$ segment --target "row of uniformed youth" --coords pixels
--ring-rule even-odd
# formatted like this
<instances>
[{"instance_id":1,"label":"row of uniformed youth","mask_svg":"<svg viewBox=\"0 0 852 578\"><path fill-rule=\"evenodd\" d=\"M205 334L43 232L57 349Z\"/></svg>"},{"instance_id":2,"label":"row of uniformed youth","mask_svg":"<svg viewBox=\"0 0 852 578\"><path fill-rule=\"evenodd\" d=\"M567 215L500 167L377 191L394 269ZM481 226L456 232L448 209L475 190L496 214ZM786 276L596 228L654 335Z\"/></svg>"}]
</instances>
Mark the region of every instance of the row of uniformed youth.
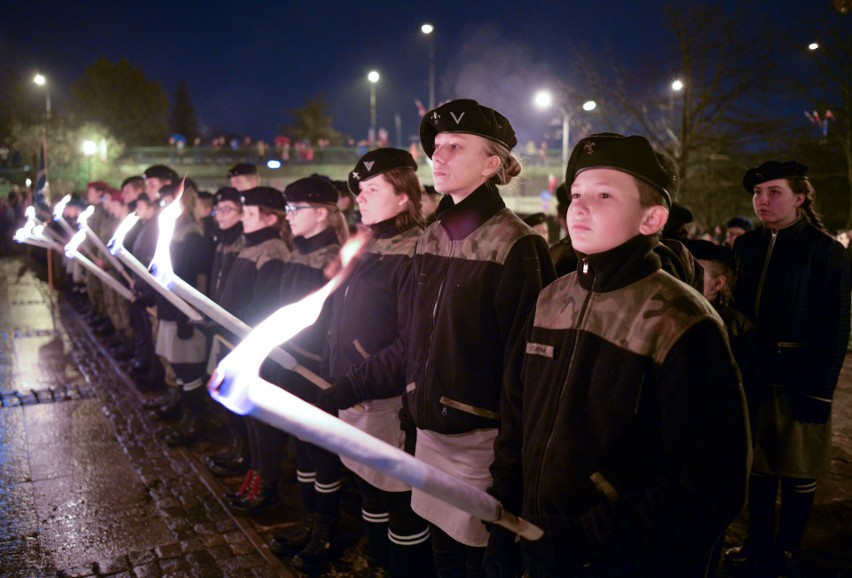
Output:
<instances>
[{"instance_id":1,"label":"row of uniformed youth","mask_svg":"<svg viewBox=\"0 0 852 578\"><path fill-rule=\"evenodd\" d=\"M545 530L541 540L529 541L347 459L361 492L368 559L394 576L671 576L713 576L725 530L741 510L750 487L750 540L726 555L731 573L785 575L794 569L817 479L827 473L831 404L849 329L849 265L841 248L822 228L805 166L771 161L748 172L743 183L764 226L736 240L737 261L719 247L694 245L695 258L680 243L660 239L679 182L672 163L642 137L601 134L585 138L573 149L566 176L568 246L555 247L567 274L557 279L546 241L506 208L497 189L521 173L512 123L499 113L472 100L454 100L426 114L421 125L421 145L432 161L434 185L443 194L436 221L425 228L415 162L405 150L379 149L366 154L347 176L371 239L364 255L317 322L284 346L299 362L333 384L326 391L267 360L262 377L424 461L495 495L507 509ZM255 181L216 194L217 239L209 281L209 296L251 326L325 283L348 231L333 183L317 176L293 182L282 194ZM302 570L314 571L337 554L341 467L339 457L294 439L302 522L275 536L270 548ZM241 487L227 498L233 511L252 515L276 503L285 435L259 421L233 416L234 440L247 439L248 469ZM206 343L196 327L158 301L156 352L169 362L182 386L185 414L191 416L204 394ZM198 272L203 233L184 194L184 214L171 245L175 272L188 281ZM210 468L225 474L244 464L227 452L208 458ZM177 176L156 166L146 172L145 186L159 187ZM775 534L775 497L782 488L781 524ZM749 423L741 376L746 377ZM219 331L220 340L235 342L235 337Z\"/></svg>"}]
</instances>

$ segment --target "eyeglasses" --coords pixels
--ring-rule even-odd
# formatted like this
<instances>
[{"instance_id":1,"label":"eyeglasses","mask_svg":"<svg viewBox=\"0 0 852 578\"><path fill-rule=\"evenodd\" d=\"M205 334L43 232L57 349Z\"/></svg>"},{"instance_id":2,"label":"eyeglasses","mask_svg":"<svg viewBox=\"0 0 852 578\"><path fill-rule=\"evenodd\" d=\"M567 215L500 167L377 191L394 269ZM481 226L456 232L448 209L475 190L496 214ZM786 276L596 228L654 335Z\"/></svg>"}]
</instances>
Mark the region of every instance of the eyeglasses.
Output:
<instances>
[{"instance_id":1,"label":"eyeglasses","mask_svg":"<svg viewBox=\"0 0 852 578\"><path fill-rule=\"evenodd\" d=\"M239 209L238 209L231 207L218 207L214 210L216 214L228 215L232 213L239 212Z\"/></svg>"},{"instance_id":2,"label":"eyeglasses","mask_svg":"<svg viewBox=\"0 0 852 578\"><path fill-rule=\"evenodd\" d=\"M287 214L296 213L300 210L307 209L313 209L317 207L315 207L308 205L287 205L285 210Z\"/></svg>"}]
</instances>

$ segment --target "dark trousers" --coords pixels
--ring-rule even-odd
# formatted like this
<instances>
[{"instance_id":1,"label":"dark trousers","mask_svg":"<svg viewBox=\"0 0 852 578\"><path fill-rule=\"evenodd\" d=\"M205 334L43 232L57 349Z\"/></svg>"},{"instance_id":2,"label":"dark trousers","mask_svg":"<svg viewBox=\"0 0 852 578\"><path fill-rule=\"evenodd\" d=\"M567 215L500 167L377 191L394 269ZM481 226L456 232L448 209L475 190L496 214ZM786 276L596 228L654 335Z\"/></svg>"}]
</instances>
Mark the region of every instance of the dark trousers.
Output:
<instances>
[{"instance_id":1,"label":"dark trousers","mask_svg":"<svg viewBox=\"0 0 852 578\"><path fill-rule=\"evenodd\" d=\"M439 578L480 578L485 576L483 565L483 560L485 549L467 546L456 541L435 525L430 523L430 531L432 543L433 556L436 573Z\"/></svg>"}]
</instances>

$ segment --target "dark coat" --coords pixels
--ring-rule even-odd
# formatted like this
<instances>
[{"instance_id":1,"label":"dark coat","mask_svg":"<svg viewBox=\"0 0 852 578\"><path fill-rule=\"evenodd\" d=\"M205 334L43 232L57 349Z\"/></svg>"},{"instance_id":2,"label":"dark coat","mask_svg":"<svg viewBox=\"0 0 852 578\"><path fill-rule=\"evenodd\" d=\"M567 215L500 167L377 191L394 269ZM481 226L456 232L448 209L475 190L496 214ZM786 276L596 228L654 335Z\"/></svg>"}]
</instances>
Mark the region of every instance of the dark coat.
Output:
<instances>
[{"instance_id":1,"label":"dark coat","mask_svg":"<svg viewBox=\"0 0 852 578\"><path fill-rule=\"evenodd\" d=\"M507 362L500 433L495 443L492 492L506 508L543 527L544 539L524 544L534 562L554 576L685 576L706 563L714 544L741 510L745 497L750 449L743 394L721 320L702 295L662 270L649 238L641 236L597 256L582 256L578 272L559 279L543 290L524 331Z\"/></svg>"},{"instance_id":2,"label":"dark coat","mask_svg":"<svg viewBox=\"0 0 852 578\"><path fill-rule=\"evenodd\" d=\"M757 329L758 351L763 378L770 384L790 386L805 395L828 400L832 398L846 351L850 327L850 264L841 244L824 232L801 219L791 226L776 232L763 228L743 234L733 246L739 262L738 280L734 292L734 306L754 323Z\"/></svg>"},{"instance_id":3,"label":"dark coat","mask_svg":"<svg viewBox=\"0 0 852 578\"><path fill-rule=\"evenodd\" d=\"M408 334L406 401L417 427L445 434L457 434L485 428L497 428L499 421L499 401L504 358L507 348L518 334L541 289L556 277L545 240L508 209L495 188L485 183L456 205L450 195L445 196L439 207L438 220L425 230L418 243L412 266L415 283L411 304L412 316Z\"/></svg>"}]
</instances>

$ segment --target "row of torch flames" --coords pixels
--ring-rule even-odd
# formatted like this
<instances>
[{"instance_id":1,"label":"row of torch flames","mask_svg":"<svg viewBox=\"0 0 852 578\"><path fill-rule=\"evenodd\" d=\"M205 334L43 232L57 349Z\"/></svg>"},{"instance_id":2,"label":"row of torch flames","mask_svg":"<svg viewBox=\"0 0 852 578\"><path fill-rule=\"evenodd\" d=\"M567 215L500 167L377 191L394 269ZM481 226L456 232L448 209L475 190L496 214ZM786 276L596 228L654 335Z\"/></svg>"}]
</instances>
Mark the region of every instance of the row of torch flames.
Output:
<instances>
[{"instance_id":1,"label":"row of torch flames","mask_svg":"<svg viewBox=\"0 0 852 578\"><path fill-rule=\"evenodd\" d=\"M482 520L498 524L529 540L539 539L543 534L541 529L505 510L496 498L475 487L417 459L403 451L369 435L259 377L260 364L268 357L286 369L297 372L321 388L330 387L327 382L300 364L280 346L317 320L325 301L349 274L366 241L364 234L353 236L340 250L341 267L338 273L320 289L301 300L282 307L253 329L229 313L174 273L169 248L176 222L182 212L180 199L184 187L181 183L176 200L161 211L158 218L159 236L154 256L148 268L123 246L124 236L139 220L133 212L121 222L107 247L86 223L95 210L92 205L80 214L77 232L62 216L71 195L66 196L54 207L53 218L66 234L61 235L38 221L33 206L26 210L27 223L13 236L15 241L55 251L75 261L126 300L134 300L134 293L112 275L106 272L81 245L86 238L121 277L131 283L130 273L149 285L194 322L202 322L205 316L243 340L218 365L208 385L210 396L230 410L241 415L248 415L330 451L357 461L457 507Z\"/></svg>"}]
</instances>

